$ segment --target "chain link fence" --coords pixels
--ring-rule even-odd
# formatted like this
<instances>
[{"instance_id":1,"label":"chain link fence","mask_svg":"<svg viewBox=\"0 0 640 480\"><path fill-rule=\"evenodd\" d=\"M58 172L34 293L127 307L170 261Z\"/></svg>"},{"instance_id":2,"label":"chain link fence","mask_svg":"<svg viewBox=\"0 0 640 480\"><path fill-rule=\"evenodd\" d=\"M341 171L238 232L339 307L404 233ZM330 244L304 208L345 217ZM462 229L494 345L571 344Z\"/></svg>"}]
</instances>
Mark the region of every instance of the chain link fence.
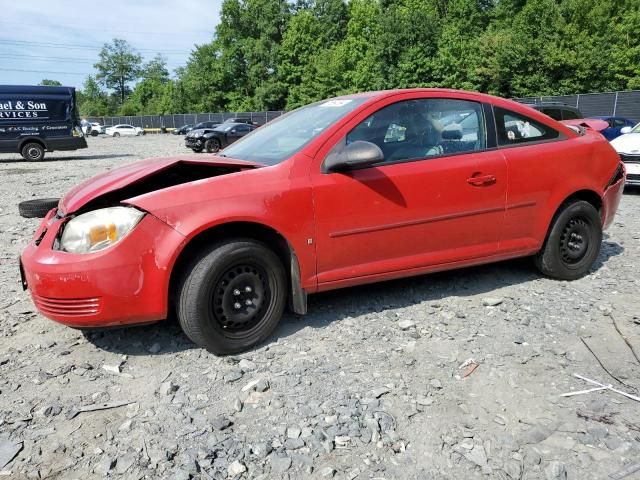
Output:
<instances>
[{"instance_id":1,"label":"chain link fence","mask_svg":"<svg viewBox=\"0 0 640 480\"><path fill-rule=\"evenodd\" d=\"M604 116L617 116L626 118L640 122L640 91L634 90L632 91L626 91L582 94L518 98L517 101L527 103L558 102L578 108L585 117Z\"/></svg>"},{"instance_id":2,"label":"chain link fence","mask_svg":"<svg viewBox=\"0 0 640 480\"><path fill-rule=\"evenodd\" d=\"M283 114L283 111L268 111L264 112L236 112L214 113L180 114L155 115L135 116L119 116L89 117L89 122L96 122L106 126L111 126L121 124L126 124L147 129L160 129L163 127L169 129L178 128L186 124L194 125L201 122L211 121L220 123L229 118L247 118L259 125L261 125Z\"/></svg>"}]
</instances>

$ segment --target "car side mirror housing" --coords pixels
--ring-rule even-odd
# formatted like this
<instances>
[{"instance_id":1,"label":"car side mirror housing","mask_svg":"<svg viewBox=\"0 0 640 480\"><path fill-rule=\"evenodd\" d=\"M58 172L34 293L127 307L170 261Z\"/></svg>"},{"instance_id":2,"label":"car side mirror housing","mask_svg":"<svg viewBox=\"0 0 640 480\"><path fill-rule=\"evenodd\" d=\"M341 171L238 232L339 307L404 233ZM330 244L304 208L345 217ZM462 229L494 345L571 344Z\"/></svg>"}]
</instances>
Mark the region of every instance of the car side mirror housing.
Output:
<instances>
[{"instance_id":1,"label":"car side mirror housing","mask_svg":"<svg viewBox=\"0 0 640 480\"><path fill-rule=\"evenodd\" d=\"M324 170L328 172L339 172L365 168L384 161L384 154L380 148L376 144L365 141L355 141L335 150L326 159L324 165Z\"/></svg>"},{"instance_id":2,"label":"car side mirror housing","mask_svg":"<svg viewBox=\"0 0 640 480\"><path fill-rule=\"evenodd\" d=\"M623 134L626 134L631 133L632 129L632 127L626 126L622 128L621 128L620 132Z\"/></svg>"}]
</instances>

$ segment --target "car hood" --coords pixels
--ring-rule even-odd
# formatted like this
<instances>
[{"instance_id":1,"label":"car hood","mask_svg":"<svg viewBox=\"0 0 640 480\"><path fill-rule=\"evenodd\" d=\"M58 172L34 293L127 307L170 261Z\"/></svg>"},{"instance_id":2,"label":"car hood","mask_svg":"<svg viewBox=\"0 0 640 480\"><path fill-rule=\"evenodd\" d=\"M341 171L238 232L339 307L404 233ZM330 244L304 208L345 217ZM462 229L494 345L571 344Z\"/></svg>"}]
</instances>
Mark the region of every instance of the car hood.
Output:
<instances>
[{"instance_id":1,"label":"car hood","mask_svg":"<svg viewBox=\"0 0 640 480\"><path fill-rule=\"evenodd\" d=\"M640 133L628 133L620 136L611 141L611 144L618 153L636 154L640 154Z\"/></svg>"},{"instance_id":2,"label":"car hood","mask_svg":"<svg viewBox=\"0 0 640 480\"><path fill-rule=\"evenodd\" d=\"M85 210L92 205L96 207L119 203L129 198L181 184L264 166L257 163L225 158L215 156L199 157L187 156L149 159L135 162L98 175L85 181L72 189L60 200L59 210L62 215L72 214L80 210Z\"/></svg>"}]
</instances>

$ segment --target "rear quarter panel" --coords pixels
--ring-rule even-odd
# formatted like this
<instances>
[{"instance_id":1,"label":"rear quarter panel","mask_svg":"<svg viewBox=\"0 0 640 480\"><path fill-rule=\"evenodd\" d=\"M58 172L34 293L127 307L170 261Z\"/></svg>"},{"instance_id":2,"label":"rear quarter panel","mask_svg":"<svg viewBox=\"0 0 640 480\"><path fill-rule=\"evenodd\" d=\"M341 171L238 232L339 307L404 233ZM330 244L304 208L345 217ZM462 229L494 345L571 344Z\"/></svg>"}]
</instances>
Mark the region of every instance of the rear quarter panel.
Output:
<instances>
[{"instance_id":1,"label":"rear quarter panel","mask_svg":"<svg viewBox=\"0 0 640 480\"><path fill-rule=\"evenodd\" d=\"M602 200L607 183L612 177L619 162L618 156L606 140L597 132L588 130L584 136L572 135L568 139L535 145L507 148L503 150L507 158L509 182L503 246L507 249L533 248L538 249L542 246L553 217L563 202L574 193L584 190L594 191Z\"/></svg>"}]
</instances>

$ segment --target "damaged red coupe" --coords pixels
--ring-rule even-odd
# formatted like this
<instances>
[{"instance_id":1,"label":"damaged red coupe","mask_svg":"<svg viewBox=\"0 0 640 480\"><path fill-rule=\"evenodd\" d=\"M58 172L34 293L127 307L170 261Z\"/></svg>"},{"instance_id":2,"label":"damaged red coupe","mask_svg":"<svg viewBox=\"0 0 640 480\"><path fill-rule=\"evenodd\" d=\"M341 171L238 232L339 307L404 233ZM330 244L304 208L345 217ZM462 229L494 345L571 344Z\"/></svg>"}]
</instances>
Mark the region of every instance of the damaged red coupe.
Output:
<instances>
[{"instance_id":1,"label":"damaged red coupe","mask_svg":"<svg viewBox=\"0 0 640 480\"><path fill-rule=\"evenodd\" d=\"M587 273L599 254L603 229L611 224L623 191L625 171L620 159L602 135L582 126L570 128L524 105L483 94L441 89L415 89L356 94L311 104L272 121L216 155L153 159L133 163L90 179L69 192L46 217L21 257L23 280L41 314L78 329L150 322L166 318L174 309L185 333L196 343L218 354L239 353L266 338L276 327L287 305L296 313L305 313L308 293L531 255L541 272L557 279L575 279Z\"/></svg>"}]
</instances>

